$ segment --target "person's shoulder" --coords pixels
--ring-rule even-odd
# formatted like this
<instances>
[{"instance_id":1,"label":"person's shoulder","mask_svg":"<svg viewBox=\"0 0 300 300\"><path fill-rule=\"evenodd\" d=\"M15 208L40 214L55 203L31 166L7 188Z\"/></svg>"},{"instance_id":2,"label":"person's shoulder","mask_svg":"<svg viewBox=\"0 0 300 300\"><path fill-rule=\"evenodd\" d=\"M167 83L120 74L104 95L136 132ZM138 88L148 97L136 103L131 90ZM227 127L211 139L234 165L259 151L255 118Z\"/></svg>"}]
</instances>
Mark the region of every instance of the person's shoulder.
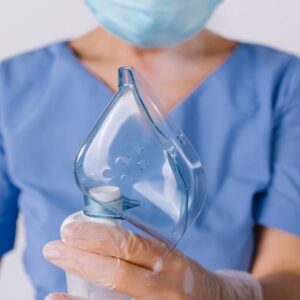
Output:
<instances>
[{"instance_id":1,"label":"person's shoulder","mask_svg":"<svg viewBox=\"0 0 300 300\"><path fill-rule=\"evenodd\" d=\"M29 105L29 102L33 107L44 94L51 84L63 71L63 65L66 64L65 59L67 48L64 42L60 42L13 57L0 62L0 104L1 110L9 109L17 106L20 110L22 106Z\"/></svg>"},{"instance_id":2,"label":"person's shoulder","mask_svg":"<svg viewBox=\"0 0 300 300\"><path fill-rule=\"evenodd\" d=\"M271 94L273 103L274 111L281 111L282 107L295 106L296 101L298 108L300 103L298 100L300 93L300 60L298 56L269 47L259 45L247 44L243 46L245 49L245 54L244 59L249 59L248 64L252 66L247 68L256 84L255 86L264 87L272 90Z\"/></svg>"},{"instance_id":3,"label":"person's shoulder","mask_svg":"<svg viewBox=\"0 0 300 300\"><path fill-rule=\"evenodd\" d=\"M22 64L31 63L35 61L39 61L40 59L51 58L52 58L58 55L66 45L66 42L57 42L44 46L16 55L7 58L1 61L0 62L3 65L11 65Z\"/></svg>"},{"instance_id":4,"label":"person's shoulder","mask_svg":"<svg viewBox=\"0 0 300 300\"><path fill-rule=\"evenodd\" d=\"M41 48L26 52L27 53L20 54L16 56L0 61L0 75L5 76L10 76L11 75L16 76L20 75L28 77L31 74L33 74L39 70L47 71L44 69L47 67L49 68L59 57L64 48L65 44L63 41L58 43L52 44ZM16 77L13 78L17 79Z\"/></svg>"},{"instance_id":5,"label":"person's shoulder","mask_svg":"<svg viewBox=\"0 0 300 300\"><path fill-rule=\"evenodd\" d=\"M65 42L59 42L34 50L0 61L0 88L1 94L4 98L12 96L22 90L27 90L30 86L34 85L35 88L38 88L37 82L42 84L47 82L58 61L63 61L62 56L67 47Z\"/></svg>"},{"instance_id":6,"label":"person's shoulder","mask_svg":"<svg viewBox=\"0 0 300 300\"><path fill-rule=\"evenodd\" d=\"M259 72L265 72L265 75L272 75L276 76L294 69L298 69L300 72L300 59L297 55L293 54L267 46L257 44L245 43L241 43L240 46L243 50L244 56L250 66Z\"/></svg>"},{"instance_id":7,"label":"person's shoulder","mask_svg":"<svg viewBox=\"0 0 300 300\"><path fill-rule=\"evenodd\" d=\"M286 52L270 47L258 44L240 43L237 58L235 61L234 69L235 73L237 71L240 80L242 79L247 81L252 86L263 91L268 91L273 95L280 91L284 92L286 90L295 90L300 83L300 60L297 55Z\"/></svg>"}]
</instances>

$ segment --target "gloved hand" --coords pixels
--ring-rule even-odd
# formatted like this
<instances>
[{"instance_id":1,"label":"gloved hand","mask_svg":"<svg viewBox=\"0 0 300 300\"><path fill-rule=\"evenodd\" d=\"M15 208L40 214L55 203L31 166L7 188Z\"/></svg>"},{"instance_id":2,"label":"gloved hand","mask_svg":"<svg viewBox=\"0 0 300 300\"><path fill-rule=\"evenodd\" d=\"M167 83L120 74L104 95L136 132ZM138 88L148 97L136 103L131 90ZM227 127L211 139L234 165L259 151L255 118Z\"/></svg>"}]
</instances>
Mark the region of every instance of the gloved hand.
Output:
<instances>
[{"instance_id":1,"label":"gloved hand","mask_svg":"<svg viewBox=\"0 0 300 300\"><path fill-rule=\"evenodd\" d=\"M169 252L164 244L152 239L141 237L125 230L109 225L86 222L75 222L65 226L62 231L62 241L57 241L47 244L44 249L44 254L48 260L60 268L84 278L93 283L114 290L138 300L177 300L181 299L196 300L204 299L209 300L242 300L261 300L258 295L260 291L256 294L257 290L252 291L251 284L246 294L236 290L236 286L244 289L248 287L244 283L234 284L235 276L230 275L228 281L226 274L219 275L205 269L195 262L177 251ZM49 299L77 299L67 296L51 295Z\"/></svg>"}]
</instances>

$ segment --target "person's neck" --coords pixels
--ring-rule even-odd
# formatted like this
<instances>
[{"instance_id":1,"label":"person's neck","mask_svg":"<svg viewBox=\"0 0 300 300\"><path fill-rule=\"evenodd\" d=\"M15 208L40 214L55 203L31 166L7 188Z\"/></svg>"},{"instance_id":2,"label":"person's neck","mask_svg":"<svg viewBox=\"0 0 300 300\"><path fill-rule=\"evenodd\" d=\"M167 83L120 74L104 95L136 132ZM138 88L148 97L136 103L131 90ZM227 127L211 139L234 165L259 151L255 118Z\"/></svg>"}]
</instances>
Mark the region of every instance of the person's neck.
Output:
<instances>
[{"instance_id":1,"label":"person's neck","mask_svg":"<svg viewBox=\"0 0 300 300\"><path fill-rule=\"evenodd\" d=\"M231 50L233 46L233 42L227 40L207 30L204 30L186 42L172 47L155 49L143 48L132 45L116 37L102 28L98 27L87 35L76 40L71 41L70 44L73 49L79 57L84 57L85 60L100 61L120 60L121 61L142 60L155 60L167 56L171 57L175 55L182 58L187 57L190 59L194 57L197 59L200 57L207 57L217 55Z\"/></svg>"},{"instance_id":2,"label":"person's neck","mask_svg":"<svg viewBox=\"0 0 300 300\"><path fill-rule=\"evenodd\" d=\"M162 104L168 111L189 95L196 87L219 67L227 58L232 52L237 43L225 39L210 32L205 30L200 33L186 42L173 47L158 49L144 49L129 44L121 40L100 28L99 28L81 38L70 42L70 47L84 66L93 74L103 82L113 91L117 90L116 70L121 66L129 65L135 67L143 76L152 88L159 99L162 99Z\"/></svg>"}]
</instances>

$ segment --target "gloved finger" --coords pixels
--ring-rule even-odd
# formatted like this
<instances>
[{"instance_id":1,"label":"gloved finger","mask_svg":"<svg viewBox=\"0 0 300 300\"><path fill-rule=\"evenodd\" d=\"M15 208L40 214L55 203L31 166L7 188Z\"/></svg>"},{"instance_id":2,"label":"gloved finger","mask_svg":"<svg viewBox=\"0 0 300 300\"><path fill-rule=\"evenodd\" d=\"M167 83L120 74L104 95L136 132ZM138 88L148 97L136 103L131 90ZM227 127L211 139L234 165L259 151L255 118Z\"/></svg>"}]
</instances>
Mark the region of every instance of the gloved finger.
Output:
<instances>
[{"instance_id":1,"label":"gloved finger","mask_svg":"<svg viewBox=\"0 0 300 300\"><path fill-rule=\"evenodd\" d=\"M71 296L64 294L52 294L48 295L45 299L46 300L89 300L87 299L86 299L78 297Z\"/></svg>"},{"instance_id":2,"label":"gloved finger","mask_svg":"<svg viewBox=\"0 0 300 300\"><path fill-rule=\"evenodd\" d=\"M164 270L164 266L162 258L169 252L168 248L162 243L155 240L139 236L127 230L121 229L117 227L108 225L89 222L74 222L65 226L62 230L62 239L68 244L81 249L107 256L117 257L132 263L152 270L159 271Z\"/></svg>"},{"instance_id":3,"label":"gloved finger","mask_svg":"<svg viewBox=\"0 0 300 300\"><path fill-rule=\"evenodd\" d=\"M145 295L149 295L153 290L158 288L157 276L149 270L127 262L117 258L104 256L68 246L59 240L48 244L44 248L44 255L50 262L68 272L73 273L83 278L96 285L108 288L138 299Z\"/></svg>"}]
</instances>

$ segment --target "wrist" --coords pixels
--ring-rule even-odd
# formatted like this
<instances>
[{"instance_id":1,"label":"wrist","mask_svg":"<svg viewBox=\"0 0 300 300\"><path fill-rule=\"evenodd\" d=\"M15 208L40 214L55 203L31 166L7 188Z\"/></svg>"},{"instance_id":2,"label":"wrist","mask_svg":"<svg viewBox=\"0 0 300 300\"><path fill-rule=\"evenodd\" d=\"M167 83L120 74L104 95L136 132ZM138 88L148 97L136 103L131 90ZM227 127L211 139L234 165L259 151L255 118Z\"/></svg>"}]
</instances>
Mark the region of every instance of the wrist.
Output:
<instances>
[{"instance_id":1,"label":"wrist","mask_svg":"<svg viewBox=\"0 0 300 300\"><path fill-rule=\"evenodd\" d=\"M254 278L251 274L244 272L229 270L216 271L218 272L213 273L215 285L214 291L211 291L211 296L210 300L263 300L262 288L258 280Z\"/></svg>"},{"instance_id":2,"label":"wrist","mask_svg":"<svg viewBox=\"0 0 300 300\"><path fill-rule=\"evenodd\" d=\"M213 272L207 272L207 283L206 281L207 292L206 290L207 295L206 299L213 300L263 300L262 288L258 280L254 278L250 273L228 270Z\"/></svg>"},{"instance_id":3,"label":"wrist","mask_svg":"<svg viewBox=\"0 0 300 300\"><path fill-rule=\"evenodd\" d=\"M224 292L227 288L223 278L220 277L217 273L208 271L205 277L206 277L206 285L205 283L206 289L206 295L205 299L212 300L227 300L227 298L224 299L223 294L224 296Z\"/></svg>"}]
</instances>

